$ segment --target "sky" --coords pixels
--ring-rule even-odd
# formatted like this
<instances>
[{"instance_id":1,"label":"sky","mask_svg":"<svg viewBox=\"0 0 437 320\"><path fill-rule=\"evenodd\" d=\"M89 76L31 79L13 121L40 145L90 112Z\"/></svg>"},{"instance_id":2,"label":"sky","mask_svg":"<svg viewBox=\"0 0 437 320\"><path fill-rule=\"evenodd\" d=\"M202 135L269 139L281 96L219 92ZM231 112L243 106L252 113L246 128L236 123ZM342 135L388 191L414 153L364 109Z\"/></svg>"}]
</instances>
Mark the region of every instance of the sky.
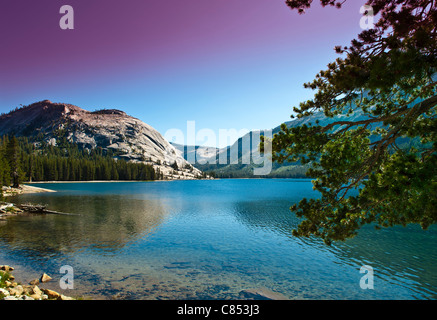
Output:
<instances>
[{"instance_id":1,"label":"sky","mask_svg":"<svg viewBox=\"0 0 437 320\"><path fill-rule=\"evenodd\" d=\"M338 56L333 49L335 45L347 45L361 30L359 24L361 16L359 10L365 0L348 0L341 9L320 7L318 0L303 16L289 9L283 0L84 0L1 0L0 9L0 112L8 112L16 107L47 99L53 102L69 103L90 111L106 108L116 108L151 125L163 135L171 129L178 129L186 133L188 120L195 123L195 130L208 129L218 133L220 129L271 129L290 119L293 106L311 98L315 92L303 88L303 84L310 81ZM74 29L61 30L60 21L65 14L59 12L62 5L70 5L74 11Z\"/></svg>"}]
</instances>

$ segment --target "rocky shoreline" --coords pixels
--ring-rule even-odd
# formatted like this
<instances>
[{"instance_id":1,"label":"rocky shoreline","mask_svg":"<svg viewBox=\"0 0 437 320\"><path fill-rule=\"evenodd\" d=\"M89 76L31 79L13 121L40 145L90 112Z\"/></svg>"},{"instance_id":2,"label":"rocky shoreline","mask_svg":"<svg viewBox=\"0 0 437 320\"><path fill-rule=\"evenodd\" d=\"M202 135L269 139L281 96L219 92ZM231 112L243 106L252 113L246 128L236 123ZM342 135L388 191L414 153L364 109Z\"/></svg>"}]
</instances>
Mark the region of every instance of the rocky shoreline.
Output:
<instances>
[{"instance_id":1,"label":"rocky shoreline","mask_svg":"<svg viewBox=\"0 0 437 320\"><path fill-rule=\"evenodd\" d=\"M18 208L15 204L11 203L4 202L0 202L0 222L7 220L4 218L22 213L24 213L24 211Z\"/></svg>"},{"instance_id":2,"label":"rocky shoreline","mask_svg":"<svg viewBox=\"0 0 437 320\"><path fill-rule=\"evenodd\" d=\"M47 210L45 205L21 204L22 205L7 202L3 201L0 201L0 221L4 221L6 217L15 215L23 213L49 213L64 214L59 212ZM7 187L3 186L1 195L3 196L3 200L8 197L17 195L22 194L34 193L49 192L56 192L56 191L48 189L36 187L26 185L22 185L17 188Z\"/></svg>"},{"instance_id":3,"label":"rocky shoreline","mask_svg":"<svg viewBox=\"0 0 437 320\"><path fill-rule=\"evenodd\" d=\"M71 215L79 215L81 214L65 213L46 209L47 205L33 204L16 204L5 202L0 202L0 222L5 221L7 217L14 216L21 214L48 214Z\"/></svg>"},{"instance_id":4,"label":"rocky shoreline","mask_svg":"<svg viewBox=\"0 0 437 320\"><path fill-rule=\"evenodd\" d=\"M0 265L0 300L77 300L75 299L64 295L52 290L39 287L40 283L45 283L53 279L45 273L38 279L31 280L28 285L23 285L15 281L15 278L11 272L15 269L13 267L6 265Z\"/></svg>"},{"instance_id":5,"label":"rocky shoreline","mask_svg":"<svg viewBox=\"0 0 437 320\"><path fill-rule=\"evenodd\" d=\"M11 273L15 268L7 265L0 265L0 300L75 300L74 298L66 296L50 289L45 289L39 286L41 283L45 283L53 279L45 273L40 277L41 278L30 281L27 286L16 281L15 276ZM55 191L47 189L23 185L18 188L4 187L3 186L2 191L4 197L13 196L18 194L47 192L55 192ZM26 210L22 210L16 204L5 202L0 202L0 222L5 220L5 218L11 216L27 212Z\"/></svg>"},{"instance_id":6,"label":"rocky shoreline","mask_svg":"<svg viewBox=\"0 0 437 320\"><path fill-rule=\"evenodd\" d=\"M34 193L49 192L56 192L56 191L48 189L37 187L27 185L23 184L18 187L19 188L15 188L4 186L2 188L2 192L4 197L12 196L22 194Z\"/></svg>"}]
</instances>

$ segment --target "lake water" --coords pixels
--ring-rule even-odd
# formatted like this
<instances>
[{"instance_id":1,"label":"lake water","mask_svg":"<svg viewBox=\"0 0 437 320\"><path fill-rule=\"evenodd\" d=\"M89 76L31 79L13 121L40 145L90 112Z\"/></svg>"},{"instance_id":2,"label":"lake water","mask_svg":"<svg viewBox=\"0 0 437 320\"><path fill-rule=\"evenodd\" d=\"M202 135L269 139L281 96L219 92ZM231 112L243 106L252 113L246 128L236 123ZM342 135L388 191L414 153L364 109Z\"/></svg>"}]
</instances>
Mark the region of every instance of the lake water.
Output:
<instances>
[{"instance_id":1,"label":"lake water","mask_svg":"<svg viewBox=\"0 0 437 320\"><path fill-rule=\"evenodd\" d=\"M290 299L437 299L437 227L424 231L418 226L398 227L376 231L370 226L365 228L353 239L327 246L319 239L292 237L292 231L300 221L288 208L303 197L317 197L309 180L278 179L260 180L234 180L147 182L73 183L34 184L39 187L53 189L59 192L22 195L11 198L15 202L27 202L47 204L49 209L78 215L37 215L12 217L0 225L0 263L16 266L15 276L28 282L45 272L54 278L46 286L73 296L82 296L99 299L239 299L241 290L256 288L277 292ZM74 274L74 289L64 291L59 289L60 269L64 265L72 266ZM360 279L367 274L359 272L363 264L373 267L373 290L360 288Z\"/></svg>"}]
</instances>

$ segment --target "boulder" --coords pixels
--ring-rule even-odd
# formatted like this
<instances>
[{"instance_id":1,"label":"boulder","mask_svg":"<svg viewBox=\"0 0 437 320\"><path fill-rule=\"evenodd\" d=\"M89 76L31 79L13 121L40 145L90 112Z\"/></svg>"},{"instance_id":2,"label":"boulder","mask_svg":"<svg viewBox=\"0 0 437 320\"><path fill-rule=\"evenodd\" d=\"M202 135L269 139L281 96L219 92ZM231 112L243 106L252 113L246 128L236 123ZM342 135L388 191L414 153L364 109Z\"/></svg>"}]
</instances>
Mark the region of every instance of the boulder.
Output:
<instances>
[{"instance_id":1,"label":"boulder","mask_svg":"<svg viewBox=\"0 0 437 320\"><path fill-rule=\"evenodd\" d=\"M35 285L33 288L33 294L42 295L43 293L41 289L37 286Z\"/></svg>"},{"instance_id":2,"label":"boulder","mask_svg":"<svg viewBox=\"0 0 437 320\"><path fill-rule=\"evenodd\" d=\"M41 300L43 295L43 293L40 288L37 287L39 286L33 286L32 294L29 295L36 300Z\"/></svg>"},{"instance_id":3,"label":"boulder","mask_svg":"<svg viewBox=\"0 0 437 320\"><path fill-rule=\"evenodd\" d=\"M8 289L11 296L12 295L17 296L21 296L23 294L24 290L23 286L19 285L15 286L17 287L13 287Z\"/></svg>"},{"instance_id":4,"label":"boulder","mask_svg":"<svg viewBox=\"0 0 437 320\"><path fill-rule=\"evenodd\" d=\"M45 273L41 276L40 281L42 283L44 283L49 281L53 279Z\"/></svg>"},{"instance_id":5,"label":"boulder","mask_svg":"<svg viewBox=\"0 0 437 320\"><path fill-rule=\"evenodd\" d=\"M5 272L13 271L14 269L14 268L7 265L1 265L0 268L0 270L7 271Z\"/></svg>"},{"instance_id":6,"label":"boulder","mask_svg":"<svg viewBox=\"0 0 437 320\"><path fill-rule=\"evenodd\" d=\"M46 294L49 300L50 299L56 299L60 298L61 295L59 293L49 289L42 289L45 295Z\"/></svg>"},{"instance_id":7,"label":"boulder","mask_svg":"<svg viewBox=\"0 0 437 320\"><path fill-rule=\"evenodd\" d=\"M268 289L264 288L261 288L257 289L247 289L240 291L239 296L240 294L240 298L244 299L261 300L288 300L290 299L280 293L272 291Z\"/></svg>"},{"instance_id":8,"label":"boulder","mask_svg":"<svg viewBox=\"0 0 437 320\"><path fill-rule=\"evenodd\" d=\"M42 296L40 295L35 294L32 294L28 296L32 298L35 300L42 300Z\"/></svg>"},{"instance_id":9,"label":"boulder","mask_svg":"<svg viewBox=\"0 0 437 320\"><path fill-rule=\"evenodd\" d=\"M34 285L36 286L29 285L25 285L24 287L23 285L24 293L25 294L31 296L33 299L38 300L42 297L41 296L43 293L38 286Z\"/></svg>"},{"instance_id":10,"label":"boulder","mask_svg":"<svg viewBox=\"0 0 437 320\"><path fill-rule=\"evenodd\" d=\"M3 288L0 288L0 294L4 296L9 296L10 294L8 290Z\"/></svg>"},{"instance_id":11,"label":"boulder","mask_svg":"<svg viewBox=\"0 0 437 320\"><path fill-rule=\"evenodd\" d=\"M24 294L28 295L33 294L33 287L29 285L23 285L22 288L23 286L23 290Z\"/></svg>"}]
</instances>

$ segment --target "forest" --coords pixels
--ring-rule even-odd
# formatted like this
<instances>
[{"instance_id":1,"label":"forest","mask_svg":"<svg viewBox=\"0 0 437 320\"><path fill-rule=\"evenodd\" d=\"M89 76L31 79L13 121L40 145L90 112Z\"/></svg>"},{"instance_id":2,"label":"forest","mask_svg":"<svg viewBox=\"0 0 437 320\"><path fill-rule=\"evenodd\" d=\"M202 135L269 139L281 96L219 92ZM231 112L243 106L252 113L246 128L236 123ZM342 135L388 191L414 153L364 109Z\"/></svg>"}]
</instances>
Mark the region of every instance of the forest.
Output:
<instances>
[{"instance_id":1,"label":"forest","mask_svg":"<svg viewBox=\"0 0 437 320\"><path fill-rule=\"evenodd\" d=\"M112 150L105 150L101 148L96 148L91 150L79 148L76 144L69 142L65 139L55 147L43 141L30 141L27 137L4 136L0 140L0 181L2 185L16 187L22 182L45 181L80 181L103 180L158 180L163 178L159 170L155 171L152 165L129 162L122 159L114 160L115 155Z\"/></svg>"}]
</instances>

